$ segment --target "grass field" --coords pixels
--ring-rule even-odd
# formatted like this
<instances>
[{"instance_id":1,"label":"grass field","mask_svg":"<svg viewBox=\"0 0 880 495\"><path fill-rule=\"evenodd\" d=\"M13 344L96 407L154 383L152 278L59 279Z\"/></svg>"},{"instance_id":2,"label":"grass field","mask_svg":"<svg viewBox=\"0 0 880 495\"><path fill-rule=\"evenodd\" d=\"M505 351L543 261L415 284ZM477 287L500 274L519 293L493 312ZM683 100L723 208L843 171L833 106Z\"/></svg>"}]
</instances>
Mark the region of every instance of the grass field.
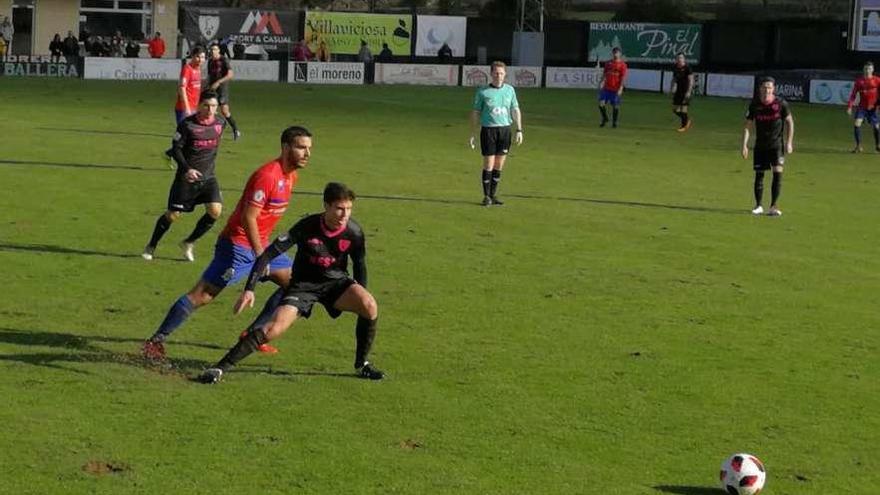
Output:
<instances>
[{"instance_id":1,"label":"grass field","mask_svg":"<svg viewBox=\"0 0 880 495\"><path fill-rule=\"evenodd\" d=\"M521 90L526 143L513 151L500 188L505 207L480 208L479 155L466 147L471 90L404 87L316 87L235 83L232 106L245 138L224 143L217 163L229 214L250 171L277 155L280 130L300 122L315 133L313 154L282 225L321 208L319 193L327 180L343 180L361 194L353 213L368 234L370 281L382 314L373 359L390 377L379 383L350 379L354 317L332 320L321 311L283 336L278 356L252 356L216 387L188 380L222 355L254 313L233 318L234 288L194 315L170 340L171 369L149 367L139 359L139 345L157 326L169 306L196 281L209 260L218 226L198 244L196 263L179 262L176 243L188 234L199 215L188 215L169 231L151 264L138 257L165 202L172 175L160 157L172 131L173 84L2 79L0 116L0 260L5 284L0 315L0 494L234 493L567 494L715 494L718 464L736 450L757 453L768 467L767 494L877 494L880 435L880 341L876 297L880 282L876 220L880 155L849 155L851 129L841 108L794 105L797 151L788 159L779 218L751 217L751 166L737 155L745 101L702 98L693 103L695 128L679 136L665 95L628 93L619 130L597 128L593 91ZM259 288L258 306L272 289Z\"/></svg>"}]
</instances>

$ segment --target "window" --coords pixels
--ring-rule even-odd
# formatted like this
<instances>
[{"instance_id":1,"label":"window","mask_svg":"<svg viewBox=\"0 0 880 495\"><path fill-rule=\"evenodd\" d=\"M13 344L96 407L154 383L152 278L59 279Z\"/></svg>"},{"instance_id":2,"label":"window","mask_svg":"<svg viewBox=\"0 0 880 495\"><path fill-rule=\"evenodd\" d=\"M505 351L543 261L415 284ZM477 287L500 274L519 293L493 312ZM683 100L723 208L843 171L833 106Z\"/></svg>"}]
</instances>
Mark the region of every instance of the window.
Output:
<instances>
[{"instance_id":1,"label":"window","mask_svg":"<svg viewBox=\"0 0 880 495\"><path fill-rule=\"evenodd\" d=\"M141 40L152 31L152 1L104 0L80 0L80 17L85 20L80 22L81 37L84 31L91 35L104 36L112 36L118 29L124 37Z\"/></svg>"}]
</instances>

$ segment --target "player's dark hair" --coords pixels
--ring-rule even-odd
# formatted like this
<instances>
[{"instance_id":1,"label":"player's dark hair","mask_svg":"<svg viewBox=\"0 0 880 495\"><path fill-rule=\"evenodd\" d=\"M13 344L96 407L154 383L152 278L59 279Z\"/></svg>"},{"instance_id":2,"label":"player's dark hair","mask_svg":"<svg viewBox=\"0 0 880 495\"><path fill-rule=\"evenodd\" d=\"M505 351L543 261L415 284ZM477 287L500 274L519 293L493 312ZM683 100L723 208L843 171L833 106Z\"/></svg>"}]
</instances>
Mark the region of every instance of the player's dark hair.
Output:
<instances>
[{"instance_id":1,"label":"player's dark hair","mask_svg":"<svg viewBox=\"0 0 880 495\"><path fill-rule=\"evenodd\" d=\"M871 61L867 61L864 63L864 67L868 67L869 66L873 67L874 65L875 64Z\"/></svg>"},{"instance_id":2,"label":"player's dark hair","mask_svg":"<svg viewBox=\"0 0 880 495\"><path fill-rule=\"evenodd\" d=\"M280 140L282 145L289 144L287 145L292 145L297 137L303 136L307 137L311 137L312 135L305 127L299 126L292 126L287 128L282 132Z\"/></svg>"},{"instance_id":3,"label":"player's dark hair","mask_svg":"<svg viewBox=\"0 0 880 495\"><path fill-rule=\"evenodd\" d=\"M616 47L612 48L612 53L621 53L621 48L619 47Z\"/></svg>"},{"instance_id":4,"label":"player's dark hair","mask_svg":"<svg viewBox=\"0 0 880 495\"><path fill-rule=\"evenodd\" d=\"M190 53L190 57L195 57L201 54L205 54L206 52L204 47L200 45L195 45L192 49Z\"/></svg>"},{"instance_id":5,"label":"player's dark hair","mask_svg":"<svg viewBox=\"0 0 880 495\"><path fill-rule=\"evenodd\" d=\"M325 204L331 204L338 201L345 200L355 201L356 197L355 192L343 183L333 182L329 182L325 187L323 194L323 200Z\"/></svg>"},{"instance_id":6,"label":"player's dark hair","mask_svg":"<svg viewBox=\"0 0 880 495\"><path fill-rule=\"evenodd\" d=\"M774 84L775 86L776 81L774 80L776 79L771 76L764 76L759 79L759 86L761 86L766 83L769 82Z\"/></svg>"},{"instance_id":7,"label":"player's dark hair","mask_svg":"<svg viewBox=\"0 0 880 495\"><path fill-rule=\"evenodd\" d=\"M215 91L211 90L206 90L200 93L199 102L200 103L211 98L218 99L218 95Z\"/></svg>"},{"instance_id":8,"label":"player's dark hair","mask_svg":"<svg viewBox=\"0 0 880 495\"><path fill-rule=\"evenodd\" d=\"M681 56L685 57L686 59L686 54L683 52L678 52L677 54L676 52L676 57Z\"/></svg>"}]
</instances>

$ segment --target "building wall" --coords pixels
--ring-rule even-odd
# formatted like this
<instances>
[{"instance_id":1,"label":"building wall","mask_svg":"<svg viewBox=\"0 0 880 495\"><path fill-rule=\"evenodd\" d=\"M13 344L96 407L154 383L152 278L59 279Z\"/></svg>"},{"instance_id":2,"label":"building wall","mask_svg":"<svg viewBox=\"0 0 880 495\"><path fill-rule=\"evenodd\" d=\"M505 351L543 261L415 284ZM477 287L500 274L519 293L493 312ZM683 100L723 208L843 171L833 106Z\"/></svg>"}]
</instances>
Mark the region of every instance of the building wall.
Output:
<instances>
[{"instance_id":1,"label":"building wall","mask_svg":"<svg viewBox=\"0 0 880 495\"><path fill-rule=\"evenodd\" d=\"M166 52L163 58L178 58L178 0L153 0L153 33L150 33L151 37L157 31L161 33L166 45Z\"/></svg>"},{"instance_id":2,"label":"building wall","mask_svg":"<svg viewBox=\"0 0 880 495\"><path fill-rule=\"evenodd\" d=\"M38 0L35 4L35 16L33 54L38 55L44 55L49 54L49 44L56 33L60 34L63 40L68 31L73 31L76 36L79 31L79 8L80 2L76 0Z\"/></svg>"}]
</instances>

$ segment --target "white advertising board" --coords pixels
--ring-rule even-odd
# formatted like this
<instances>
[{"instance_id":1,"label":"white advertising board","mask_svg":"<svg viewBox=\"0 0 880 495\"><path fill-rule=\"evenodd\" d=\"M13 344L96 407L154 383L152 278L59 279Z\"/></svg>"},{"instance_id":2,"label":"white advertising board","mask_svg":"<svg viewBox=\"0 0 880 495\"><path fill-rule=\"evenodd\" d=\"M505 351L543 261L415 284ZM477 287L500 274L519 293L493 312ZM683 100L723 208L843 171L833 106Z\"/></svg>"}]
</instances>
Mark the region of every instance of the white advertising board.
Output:
<instances>
[{"instance_id":1,"label":"white advertising board","mask_svg":"<svg viewBox=\"0 0 880 495\"><path fill-rule=\"evenodd\" d=\"M602 73L601 68L569 67L547 67L545 85L549 88L568 88L591 89L597 89Z\"/></svg>"},{"instance_id":2,"label":"white advertising board","mask_svg":"<svg viewBox=\"0 0 880 495\"><path fill-rule=\"evenodd\" d=\"M846 105L853 86L853 81L829 80L811 80L809 91L809 102L814 103L840 105Z\"/></svg>"},{"instance_id":3,"label":"white advertising board","mask_svg":"<svg viewBox=\"0 0 880 495\"><path fill-rule=\"evenodd\" d=\"M697 73L693 73L695 86L692 91L692 95L698 96L701 95L705 95L706 81L706 73ZM673 75L672 71L664 71L663 76L663 93L672 93Z\"/></svg>"},{"instance_id":4,"label":"white advertising board","mask_svg":"<svg viewBox=\"0 0 880 495\"><path fill-rule=\"evenodd\" d=\"M179 78L182 62L177 59L157 59L86 57L84 64L84 79L140 80L175 80Z\"/></svg>"},{"instance_id":5,"label":"white advertising board","mask_svg":"<svg viewBox=\"0 0 880 495\"><path fill-rule=\"evenodd\" d=\"M364 63L358 62L347 63L343 62L336 63L332 62L288 62L288 83L324 84L364 84L365 78L365 70Z\"/></svg>"},{"instance_id":6,"label":"white advertising board","mask_svg":"<svg viewBox=\"0 0 880 495\"><path fill-rule=\"evenodd\" d=\"M234 80L259 81L268 81L277 82L279 79L279 68L280 62L276 61L240 60L230 60L231 68L234 74Z\"/></svg>"},{"instance_id":7,"label":"white advertising board","mask_svg":"<svg viewBox=\"0 0 880 495\"><path fill-rule=\"evenodd\" d=\"M407 84L422 85L457 86L460 66L456 65L410 64L393 64L377 63L375 70L375 84Z\"/></svg>"},{"instance_id":8,"label":"white advertising board","mask_svg":"<svg viewBox=\"0 0 880 495\"><path fill-rule=\"evenodd\" d=\"M416 55L436 57L444 42L450 47L453 57L465 57L467 22L467 17L445 16L417 15L417 24Z\"/></svg>"},{"instance_id":9,"label":"white advertising board","mask_svg":"<svg viewBox=\"0 0 880 495\"><path fill-rule=\"evenodd\" d=\"M653 91L661 92L662 76L662 71L656 70L628 69L624 85L626 89Z\"/></svg>"},{"instance_id":10,"label":"white advertising board","mask_svg":"<svg viewBox=\"0 0 880 495\"><path fill-rule=\"evenodd\" d=\"M515 87L525 88L542 86L542 67L510 66L506 70L507 74L505 82ZM487 85L491 80L490 66L466 65L462 67L462 85L471 87Z\"/></svg>"},{"instance_id":11,"label":"white advertising board","mask_svg":"<svg viewBox=\"0 0 880 495\"><path fill-rule=\"evenodd\" d=\"M719 74L710 73L707 77L706 94L712 96L747 98L751 99L754 95L754 89L755 77L752 75L741 75Z\"/></svg>"}]
</instances>

